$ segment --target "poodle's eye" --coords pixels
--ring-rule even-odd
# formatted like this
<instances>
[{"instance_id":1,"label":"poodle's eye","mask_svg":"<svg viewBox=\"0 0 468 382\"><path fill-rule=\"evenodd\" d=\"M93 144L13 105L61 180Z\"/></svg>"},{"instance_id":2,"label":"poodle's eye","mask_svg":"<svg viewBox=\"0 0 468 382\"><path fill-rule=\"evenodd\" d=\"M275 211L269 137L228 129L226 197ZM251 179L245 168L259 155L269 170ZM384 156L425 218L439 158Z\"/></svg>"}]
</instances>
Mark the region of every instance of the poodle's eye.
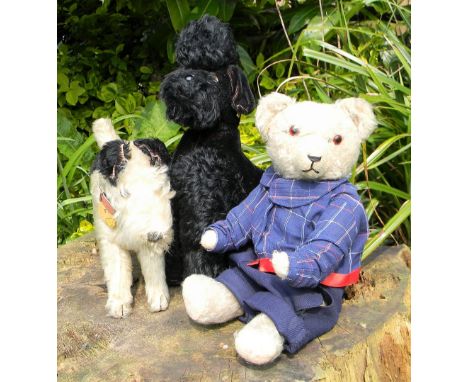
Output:
<instances>
[{"instance_id":1,"label":"poodle's eye","mask_svg":"<svg viewBox=\"0 0 468 382\"><path fill-rule=\"evenodd\" d=\"M298 135L300 131L298 130L300 129L296 128L293 124L289 129L289 134L292 136Z\"/></svg>"},{"instance_id":2,"label":"poodle's eye","mask_svg":"<svg viewBox=\"0 0 468 382\"><path fill-rule=\"evenodd\" d=\"M187 75L185 79L188 81L191 81L193 78L193 76L191 75Z\"/></svg>"},{"instance_id":3,"label":"poodle's eye","mask_svg":"<svg viewBox=\"0 0 468 382\"><path fill-rule=\"evenodd\" d=\"M333 143L336 145L338 145L342 142L342 138L343 139L341 135L335 135L333 139Z\"/></svg>"}]
</instances>

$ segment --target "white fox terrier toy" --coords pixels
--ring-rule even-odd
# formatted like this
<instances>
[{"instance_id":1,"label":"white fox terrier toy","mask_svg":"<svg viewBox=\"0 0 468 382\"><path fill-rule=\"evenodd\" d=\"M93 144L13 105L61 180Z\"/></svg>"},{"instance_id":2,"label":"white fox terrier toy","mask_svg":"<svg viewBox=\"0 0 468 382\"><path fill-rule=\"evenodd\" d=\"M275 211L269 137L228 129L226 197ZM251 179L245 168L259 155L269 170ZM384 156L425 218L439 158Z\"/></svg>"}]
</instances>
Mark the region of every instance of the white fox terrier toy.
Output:
<instances>
[{"instance_id":1,"label":"white fox terrier toy","mask_svg":"<svg viewBox=\"0 0 468 382\"><path fill-rule=\"evenodd\" d=\"M131 312L133 298L131 293L132 275L131 252L135 252L138 257L145 282L145 288L150 311L155 312L167 309L169 302L169 291L166 283L164 255L173 240L172 217L170 200L176 194L171 189L169 178L167 173L170 156L164 144L156 139L141 139L129 142L119 139L109 119L99 119L93 123L93 131L100 150L91 168L91 190L96 234L107 286L108 296L106 307L109 316L120 318L128 316Z\"/></svg>"}]
</instances>

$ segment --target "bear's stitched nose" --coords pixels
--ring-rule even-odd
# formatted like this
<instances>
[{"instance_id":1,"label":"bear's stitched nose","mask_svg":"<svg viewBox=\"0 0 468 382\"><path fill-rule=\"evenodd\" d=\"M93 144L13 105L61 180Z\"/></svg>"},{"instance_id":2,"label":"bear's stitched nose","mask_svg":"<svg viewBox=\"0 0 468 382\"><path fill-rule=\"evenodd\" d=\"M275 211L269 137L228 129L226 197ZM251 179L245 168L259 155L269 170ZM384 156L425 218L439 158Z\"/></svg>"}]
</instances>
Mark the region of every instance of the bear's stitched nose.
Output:
<instances>
[{"instance_id":1,"label":"bear's stitched nose","mask_svg":"<svg viewBox=\"0 0 468 382\"><path fill-rule=\"evenodd\" d=\"M147 234L147 238L149 242L156 242L161 239L163 235L161 233L157 232L150 232L148 233Z\"/></svg>"},{"instance_id":2,"label":"bear's stitched nose","mask_svg":"<svg viewBox=\"0 0 468 382\"><path fill-rule=\"evenodd\" d=\"M319 162L321 159L321 157L311 156L312 155L307 155L311 162Z\"/></svg>"}]
</instances>

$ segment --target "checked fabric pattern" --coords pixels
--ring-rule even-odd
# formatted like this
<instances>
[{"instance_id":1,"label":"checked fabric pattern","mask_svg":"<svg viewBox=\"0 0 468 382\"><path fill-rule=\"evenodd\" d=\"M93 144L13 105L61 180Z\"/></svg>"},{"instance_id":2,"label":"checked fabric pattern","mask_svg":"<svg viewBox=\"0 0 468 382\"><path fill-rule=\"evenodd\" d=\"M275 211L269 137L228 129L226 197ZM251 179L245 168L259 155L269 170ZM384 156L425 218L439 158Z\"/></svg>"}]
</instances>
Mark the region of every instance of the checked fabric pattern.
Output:
<instances>
[{"instance_id":1,"label":"checked fabric pattern","mask_svg":"<svg viewBox=\"0 0 468 382\"><path fill-rule=\"evenodd\" d=\"M265 172L259 184L242 203L230 211L225 220L218 221L209 227L217 233L218 240L213 252L222 253L239 250L251 241L255 252L259 258L271 258L273 251L284 251L289 255L290 265L287 279L292 287L315 287L332 272L347 274L360 267L360 259L368 234L368 224L366 214L355 187L346 179L327 181L312 181L283 179L270 167Z\"/></svg>"}]
</instances>

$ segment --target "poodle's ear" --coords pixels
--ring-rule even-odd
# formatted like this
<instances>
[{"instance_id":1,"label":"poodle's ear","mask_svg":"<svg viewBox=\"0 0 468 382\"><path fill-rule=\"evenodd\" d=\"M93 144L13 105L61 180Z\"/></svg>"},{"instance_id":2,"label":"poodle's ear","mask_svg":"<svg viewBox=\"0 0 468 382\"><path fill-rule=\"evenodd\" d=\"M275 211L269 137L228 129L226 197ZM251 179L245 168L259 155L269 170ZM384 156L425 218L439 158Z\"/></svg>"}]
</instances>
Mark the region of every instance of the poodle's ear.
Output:
<instances>
[{"instance_id":1,"label":"poodle's ear","mask_svg":"<svg viewBox=\"0 0 468 382\"><path fill-rule=\"evenodd\" d=\"M295 103L294 99L288 96L275 92L261 98L258 105L256 113L256 126L265 141L267 140L270 124L273 118L280 112L289 106Z\"/></svg>"},{"instance_id":2,"label":"poodle's ear","mask_svg":"<svg viewBox=\"0 0 468 382\"><path fill-rule=\"evenodd\" d=\"M345 98L347 99L337 100L335 104L344 110L350 117L354 123L358 130L359 135L362 141L365 141L371 134L377 126L377 121L374 114L373 109L371 104L364 100L359 98Z\"/></svg>"},{"instance_id":3,"label":"poodle's ear","mask_svg":"<svg viewBox=\"0 0 468 382\"><path fill-rule=\"evenodd\" d=\"M241 69L236 65L230 65L227 69L227 74L229 78L231 87L232 107L236 110L238 114L248 114L254 110L255 106L255 100L252 92L249 86L248 81L245 75Z\"/></svg>"}]
</instances>

